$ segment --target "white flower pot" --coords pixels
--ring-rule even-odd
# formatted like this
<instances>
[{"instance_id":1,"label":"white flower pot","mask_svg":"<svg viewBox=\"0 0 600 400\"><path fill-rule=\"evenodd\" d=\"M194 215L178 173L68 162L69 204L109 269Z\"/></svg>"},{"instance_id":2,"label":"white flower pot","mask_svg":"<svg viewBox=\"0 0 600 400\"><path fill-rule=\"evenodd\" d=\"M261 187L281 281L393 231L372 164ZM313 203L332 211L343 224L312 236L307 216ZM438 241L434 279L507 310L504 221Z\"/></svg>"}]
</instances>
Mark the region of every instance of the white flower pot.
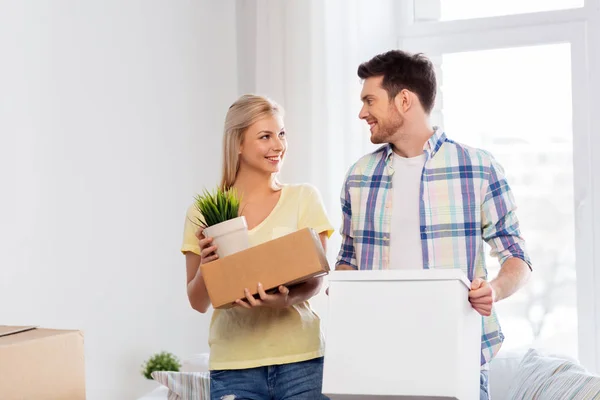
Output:
<instances>
[{"instance_id":1,"label":"white flower pot","mask_svg":"<svg viewBox=\"0 0 600 400\"><path fill-rule=\"evenodd\" d=\"M205 228L204 231L204 236L213 238L213 242L217 247L217 255L222 258L240 251L247 249L249 246L248 232L246 220L244 216L242 216Z\"/></svg>"}]
</instances>

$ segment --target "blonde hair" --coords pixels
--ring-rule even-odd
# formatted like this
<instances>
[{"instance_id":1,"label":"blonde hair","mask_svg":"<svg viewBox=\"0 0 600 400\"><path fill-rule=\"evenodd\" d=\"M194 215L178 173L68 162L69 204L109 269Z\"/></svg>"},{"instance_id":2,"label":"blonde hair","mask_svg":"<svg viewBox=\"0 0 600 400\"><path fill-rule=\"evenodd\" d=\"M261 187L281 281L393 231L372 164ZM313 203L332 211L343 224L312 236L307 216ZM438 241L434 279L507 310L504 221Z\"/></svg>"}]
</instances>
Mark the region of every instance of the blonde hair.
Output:
<instances>
[{"instance_id":1,"label":"blonde hair","mask_svg":"<svg viewBox=\"0 0 600 400\"><path fill-rule=\"evenodd\" d=\"M238 99L230 106L225 119L223 142L223 164L221 184L222 189L226 190L232 187L235 181L240 166L239 157L239 152L246 130L257 121L267 117L278 116L283 117L284 111L282 107L267 97L249 94L245 94ZM271 186L276 190L281 189L281 185L278 180L276 174L272 174Z\"/></svg>"}]
</instances>

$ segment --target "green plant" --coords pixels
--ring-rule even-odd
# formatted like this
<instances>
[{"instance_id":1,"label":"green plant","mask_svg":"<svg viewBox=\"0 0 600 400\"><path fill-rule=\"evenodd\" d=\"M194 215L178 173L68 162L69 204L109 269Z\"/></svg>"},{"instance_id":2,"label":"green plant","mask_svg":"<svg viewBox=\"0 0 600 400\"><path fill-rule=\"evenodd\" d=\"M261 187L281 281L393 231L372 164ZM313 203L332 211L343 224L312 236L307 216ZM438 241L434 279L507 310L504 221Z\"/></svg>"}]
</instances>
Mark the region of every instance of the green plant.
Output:
<instances>
[{"instance_id":1,"label":"green plant","mask_svg":"<svg viewBox=\"0 0 600 400\"><path fill-rule=\"evenodd\" d=\"M151 373L155 371L179 371L181 365L177 357L171 353L163 351L154 355L147 360L142 366L142 375L147 379L152 379Z\"/></svg>"},{"instance_id":2,"label":"green plant","mask_svg":"<svg viewBox=\"0 0 600 400\"><path fill-rule=\"evenodd\" d=\"M195 196L195 206L202 216L202 219L198 217L198 225L204 228L238 217L240 202L240 197L235 189L231 188L225 190L219 187L210 192L205 189L202 195Z\"/></svg>"}]
</instances>

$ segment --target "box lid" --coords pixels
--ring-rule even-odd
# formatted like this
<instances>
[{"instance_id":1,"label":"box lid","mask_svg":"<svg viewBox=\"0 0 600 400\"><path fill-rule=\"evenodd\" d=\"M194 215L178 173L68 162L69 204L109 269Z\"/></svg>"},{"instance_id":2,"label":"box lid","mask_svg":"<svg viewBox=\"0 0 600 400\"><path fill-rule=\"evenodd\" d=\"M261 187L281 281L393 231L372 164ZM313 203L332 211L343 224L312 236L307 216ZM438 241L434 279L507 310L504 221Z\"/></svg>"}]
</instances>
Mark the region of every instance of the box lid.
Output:
<instances>
[{"instance_id":1,"label":"box lid","mask_svg":"<svg viewBox=\"0 0 600 400\"><path fill-rule=\"evenodd\" d=\"M34 340L43 339L55 336L77 334L82 336L82 332L75 330L65 330L42 328L35 326L6 326L0 325L0 348L28 342Z\"/></svg>"},{"instance_id":2,"label":"box lid","mask_svg":"<svg viewBox=\"0 0 600 400\"><path fill-rule=\"evenodd\" d=\"M34 329L36 329L36 326L8 326L0 325L0 337L2 337L27 331Z\"/></svg>"},{"instance_id":3,"label":"box lid","mask_svg":"<svg viewBox=\"0 0 600 400\"><path fill-rule=\"evenodd\" d=\"M462 270L458 269L421 269L417 270L372 270L350 271L333 271L329 273L329 282L342 281L428 281L451 280L456 280L460 281L468 288L470 288L470 282Z\"/></svg>"}]
</instances>

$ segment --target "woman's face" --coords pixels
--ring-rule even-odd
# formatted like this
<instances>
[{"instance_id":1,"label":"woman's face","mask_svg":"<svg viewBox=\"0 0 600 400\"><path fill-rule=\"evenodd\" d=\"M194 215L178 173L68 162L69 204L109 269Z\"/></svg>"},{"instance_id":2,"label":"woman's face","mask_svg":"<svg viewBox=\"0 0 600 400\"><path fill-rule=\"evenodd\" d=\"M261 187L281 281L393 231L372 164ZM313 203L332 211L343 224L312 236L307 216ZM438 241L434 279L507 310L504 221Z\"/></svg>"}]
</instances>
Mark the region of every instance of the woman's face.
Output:
<instances>
[{"instance_id":1,"label":"woman's face","mask_svg":"<svg viewBox=\"0 0 600 400\"><path fill-rule=\"evenodd\" d=\"M250 168L257 171L271 174L279 172L287 146L283 123L283 119L278 116L266 117L256 122L249 127L244 134L243 140L240 149L240 168Z\"/></svg>"}]
</instances>

